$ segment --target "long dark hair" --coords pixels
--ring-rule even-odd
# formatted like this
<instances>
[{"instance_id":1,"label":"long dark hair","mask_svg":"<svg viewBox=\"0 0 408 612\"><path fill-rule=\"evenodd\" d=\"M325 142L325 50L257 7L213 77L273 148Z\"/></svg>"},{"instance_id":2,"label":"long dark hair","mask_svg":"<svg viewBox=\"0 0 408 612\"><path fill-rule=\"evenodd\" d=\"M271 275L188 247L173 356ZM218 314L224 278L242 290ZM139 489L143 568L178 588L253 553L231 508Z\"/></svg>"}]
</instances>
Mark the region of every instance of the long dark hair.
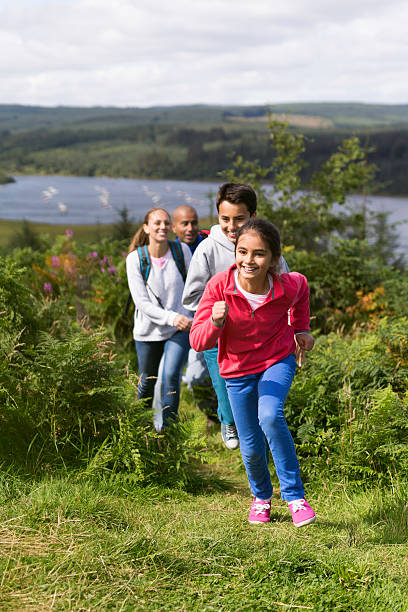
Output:
<instances>
[{"instance_id":1,"label":"long dark hair","mask_svg":"<svg viewBox=\"0 0 408 612\"><path fill-rule=\"evenodd\" d=\"M267 220L256 217L251 217L245 224L240 227L237 233L235 245L235 253L241 236L246 233L253 232L259 235L262 240L266 243L272 254L274 260L278 261L281 255L281 246L280 233L276 226Z\"/></svg>"},{"instance_id":2,"label":"long dark hair","mask_svg":"<svg viewBox=\"0 0 408 612\"><path fill-rule=\"evenodd\" d=\"M143 225L137 231L133 237L131 241L128 249L128 253L133 252L139 246L149 245L149 235L145 233L144 228L144 224L148 224L149 218L154 212L161 211L165 212L168 215L169 219L171 218L169 212L163 208L159 207L155 207L148 210L145 216L143 221Z\"/></svg>"}]
</instances>

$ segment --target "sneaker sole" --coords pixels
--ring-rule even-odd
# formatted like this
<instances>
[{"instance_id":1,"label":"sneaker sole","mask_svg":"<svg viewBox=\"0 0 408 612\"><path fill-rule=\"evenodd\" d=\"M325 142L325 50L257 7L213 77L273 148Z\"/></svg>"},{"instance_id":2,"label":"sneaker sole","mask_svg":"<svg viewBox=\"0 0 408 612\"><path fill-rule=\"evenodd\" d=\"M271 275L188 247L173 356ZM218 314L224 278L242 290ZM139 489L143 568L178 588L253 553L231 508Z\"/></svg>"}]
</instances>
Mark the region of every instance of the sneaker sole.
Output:
<instances>
[{"instance_id":1,"label":"sneaker sole","mask_svg":"<svg viewBox=\"0 0 408 612\"><path fill-rule=\"evenodd\" d=\"M305 526L314 522L315 522L316 518L316 516L313 517L304 521L298 523L294 523L295 527L300 527Z\"/></svg>"},{"instance_id":2,"label":"sneaker sole","mask_svg":"<svg viewBox=\"0 0 408 612\"><path fill-rule=\"evenodd\" d=\"M270 519L269 521L259 521L249 520L247 521L251 524L266 524L270 523Z\"/></svg>"},{"instance_id":3,"label":"sneaker sole","mask_svg":"<svg viewBox=\"0 0 408 612\"><path fill-rule=\"evenodd\" d=\"M230 450L237 450L235 449L239 448L239 442L235 443L224 442L224 445Z\"/></svg>"}]
</instances>

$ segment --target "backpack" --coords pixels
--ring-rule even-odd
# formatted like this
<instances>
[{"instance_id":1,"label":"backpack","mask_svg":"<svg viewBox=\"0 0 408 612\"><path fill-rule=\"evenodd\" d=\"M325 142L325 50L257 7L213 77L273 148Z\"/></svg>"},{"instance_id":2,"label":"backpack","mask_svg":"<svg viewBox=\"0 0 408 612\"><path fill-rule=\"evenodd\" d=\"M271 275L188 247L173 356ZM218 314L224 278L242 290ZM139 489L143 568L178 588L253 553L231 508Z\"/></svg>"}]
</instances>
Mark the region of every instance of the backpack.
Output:
<instances>
[{"instance_id":1,"label":"backpack","mask_svg":"<svg viewBox=\"0 0 408 612\"><path fill-rule=\"evenodd\" d=\"M177 267L183 279L183 284L185 282L187 274L185 264L184 256L181 244L176 241L169 241L170 250ZM147 246L148 245L138 246L137 249L139 258L141 274L146 286L151 268L151 261ZM125 309L125 316L128 312L133 299L130 293L129 293ZM158 300L160 305L160 300Z\"/></svg>"}]
</instances>

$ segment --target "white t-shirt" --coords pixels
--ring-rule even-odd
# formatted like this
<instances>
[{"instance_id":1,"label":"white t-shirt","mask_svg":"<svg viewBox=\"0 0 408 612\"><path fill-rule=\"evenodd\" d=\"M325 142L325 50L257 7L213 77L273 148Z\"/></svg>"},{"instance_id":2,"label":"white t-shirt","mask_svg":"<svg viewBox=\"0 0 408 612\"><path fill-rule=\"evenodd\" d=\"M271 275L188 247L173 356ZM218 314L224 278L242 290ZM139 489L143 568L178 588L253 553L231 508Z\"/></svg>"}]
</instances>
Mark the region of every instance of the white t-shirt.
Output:
<instances>
[{"instance_id":1,"label":"white t-shirt","mask_svg":"<svg viewBox=\"0 0 408 612\"><path fill-rule=\"evenodd\" d=\"M253 311L257 308L264 303L271 290L273 286L273 280L272 276L268 273L269 287L269 291L265 294L255 294L248 292L244 290L239 283L238 278L238 272L236 269L234 273L235 282L239 290L248 301Z\"/></svg>"}]
</instances>

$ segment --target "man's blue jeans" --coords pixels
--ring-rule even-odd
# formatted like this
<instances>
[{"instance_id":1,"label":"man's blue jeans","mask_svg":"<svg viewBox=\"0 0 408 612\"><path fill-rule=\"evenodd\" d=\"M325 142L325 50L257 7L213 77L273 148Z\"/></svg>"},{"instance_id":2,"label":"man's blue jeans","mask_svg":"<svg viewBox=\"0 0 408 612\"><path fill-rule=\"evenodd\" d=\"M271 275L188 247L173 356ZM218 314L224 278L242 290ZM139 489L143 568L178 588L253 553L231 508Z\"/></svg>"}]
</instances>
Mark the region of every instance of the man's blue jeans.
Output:
<instances>
[{"instance_id":1,"label":"man's blue jeans","mask_svg":"<svg viewBox=\"0 0 408 612\"><path fill-rule=\"evenodd\" d=\"M218 407L217 412L220 422L227 425L234 425L234 420L225 382L225 379L222 378L219 373L219 367L217 359L218 355L218 345L211 349L204 351L204 355L213 386L218 400Z\"/></svg>"},{"instance_id":2,"label":"man's blue jeans","mask_svg":"<svg viewBox=\"0 0 408 612\"><path fill-rule=\"evenodd\" d=\"M293 440L286 423L284 412L284 404L295 374L296 366L296 357L292 354L262 372L237 378L226 379L226 385L240 441L240 448L252 494L260 499L269 499L272 494L272 486L267 461L266 439L271 451L280 485L281 498L287 501L303 498L304 490L299 471L299 466Z\"/></svg>"},{"instance_id":3,"label":"man's blue jeans","mask_svg":"<svg viewBox=\"0 0 408 612\"><path fill-rule=\"evenodd\" d=\"M161 394L161 409L160 414L155 414L155 428L159 431L164 427L177 420L180 395L180 388L182 371L186 362L189 349L189 332L178 331L170 338L163 341L135 341L138 360L140 378L138 388L138 399L151 398L148 404L151 408L155 384L162 355L164 355L163 368L163 376Z\"/></svg>"}]
</instances>

